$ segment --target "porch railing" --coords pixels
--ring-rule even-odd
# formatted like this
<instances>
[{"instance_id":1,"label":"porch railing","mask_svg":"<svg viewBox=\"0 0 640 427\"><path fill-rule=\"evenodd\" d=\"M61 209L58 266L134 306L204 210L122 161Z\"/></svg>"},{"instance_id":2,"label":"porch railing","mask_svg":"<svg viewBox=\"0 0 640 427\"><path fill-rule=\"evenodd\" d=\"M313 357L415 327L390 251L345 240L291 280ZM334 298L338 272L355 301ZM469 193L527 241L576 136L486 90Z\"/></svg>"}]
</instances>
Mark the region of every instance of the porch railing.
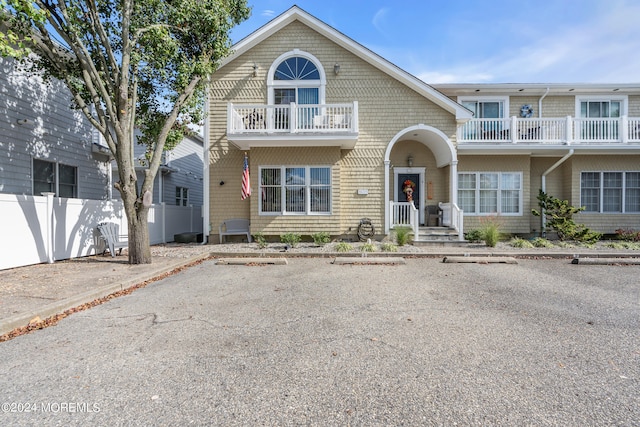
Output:
<instances>
[{"instance_id":1,"label":"porch railing","mask_svg":"<svg viewBox=\"0 0 640 427\"><path fill-rule=\"evenodd\" d=\"M640 143L640 118L630 118L626 116L618 118L577 118L569 116L562 118L521 118L515 117L500 119L472 119L461 126L458 130L458 141L463 144L484 143L540 144L619 143Z\"/></svg>"},{"instance_id":2,"label":"porch railing","mask_svg":"<svg viewBox=\"0 0 640 427\"><path fill-rule=\"evenodd\" d=\"M261 104L241 105L228 104L228 119L227 128L229 134L292 133L358 133L358 103L354 102L350 104L299 104L293 103L286 105L265 105Z\"/></svg>"},{"instance_id":3,"label":"porch railing","mask_svg":"<svg viewBox=\"0 0 640 427\"><path fill-rule=\"evenodd\" d=\"M415 206L413 202L398 202L390 201L390 211L391 211L389 228L392 229L399 226L407 226L411 228L414 235L413 239L416 240L419 238L419 211Z\"/></svg>"},{"instance_id":4,"label":"porch railing","mask_svg":"<svg viewBox=\"0 0 640 427\"><path fill-rule=\"evenodd\" d=\"M439 207L442 211L442 225L449 227L455 230L458 234L458 240L464 240L464 220L463 211L457 204L453 203L446 203L440 202Z\"/></svg>"}]
</instances>

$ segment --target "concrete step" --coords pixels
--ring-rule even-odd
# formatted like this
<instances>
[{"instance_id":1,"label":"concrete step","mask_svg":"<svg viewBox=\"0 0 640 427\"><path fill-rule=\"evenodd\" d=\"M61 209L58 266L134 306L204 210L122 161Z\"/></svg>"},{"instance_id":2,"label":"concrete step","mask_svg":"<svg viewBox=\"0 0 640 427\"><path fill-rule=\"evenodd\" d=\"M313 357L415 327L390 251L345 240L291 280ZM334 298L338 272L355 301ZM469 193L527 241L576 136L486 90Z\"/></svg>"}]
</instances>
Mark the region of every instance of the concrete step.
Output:
<instances>
[{"instance_id":1,"label":"concrete step","mask_svg":"<svg viewBox=\"0 0 640 427\"><path fill-rule=\"evenodd\" d=\"M413 246L433 246L440 247L444 246L453 247L468 246L468 241L459 241L459 234L453 229L446 227L420 227L419 238L413 241Z\"/></svg>"}]
</instances>

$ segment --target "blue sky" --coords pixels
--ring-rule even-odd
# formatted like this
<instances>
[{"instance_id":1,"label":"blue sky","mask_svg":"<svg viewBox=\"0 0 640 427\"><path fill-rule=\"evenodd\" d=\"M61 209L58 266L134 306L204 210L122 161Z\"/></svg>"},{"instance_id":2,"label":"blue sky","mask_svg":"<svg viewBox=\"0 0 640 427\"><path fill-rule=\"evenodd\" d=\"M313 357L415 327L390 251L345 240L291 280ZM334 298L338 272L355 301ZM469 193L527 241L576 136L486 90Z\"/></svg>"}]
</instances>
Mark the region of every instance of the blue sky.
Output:
<instances>
[{"instance_id":1,"label":"blue sky","mask_svg":"<svg viewBox=\"0 0 640 427\"><path fill-rule=\"evenodd\" d=\"M640 83L640 0L542 0L530 1L480 0L329 0L257 0L248 2L253 8L252 17L232 31L232 40L237 42L288 9L295 4L386 59L428 83Z\"/></svg>"}]
</instances>

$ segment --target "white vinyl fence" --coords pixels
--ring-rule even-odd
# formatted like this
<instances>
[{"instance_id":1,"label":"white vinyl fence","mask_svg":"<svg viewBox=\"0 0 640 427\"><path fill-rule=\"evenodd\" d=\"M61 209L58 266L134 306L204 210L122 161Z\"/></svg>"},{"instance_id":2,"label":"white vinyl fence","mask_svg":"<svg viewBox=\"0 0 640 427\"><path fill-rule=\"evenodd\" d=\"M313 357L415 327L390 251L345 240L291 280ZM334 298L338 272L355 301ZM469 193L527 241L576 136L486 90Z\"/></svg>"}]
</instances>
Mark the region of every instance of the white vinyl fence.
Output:
<instances>
[{"instance_id":1,"label":"white vinyl fence","mask_svg":"<svg viewBox=\"0 0 640 427\"><path fill-rule=\"evenodd\" d=\"M33 196L0 194L0 270L22 266L92 255L103 251L103 243L98 237L97 225L102 222L114 222L120 225L120 234L127 235L127 224L122 203L118 201L57 198L50 196ZM184 207L161 204L151 206L148 219L151 245L173 241L174 234L188 232L202 232L202 216L201 207Z\"/></svg>"}]
</instances>

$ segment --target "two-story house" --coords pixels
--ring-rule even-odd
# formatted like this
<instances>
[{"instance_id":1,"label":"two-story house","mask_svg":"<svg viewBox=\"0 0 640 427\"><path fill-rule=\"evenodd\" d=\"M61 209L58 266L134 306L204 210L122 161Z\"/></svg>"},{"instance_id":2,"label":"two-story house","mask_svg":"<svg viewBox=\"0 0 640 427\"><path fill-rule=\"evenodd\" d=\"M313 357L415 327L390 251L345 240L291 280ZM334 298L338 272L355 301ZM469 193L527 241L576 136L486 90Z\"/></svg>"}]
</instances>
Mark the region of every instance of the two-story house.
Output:
<instances>
[{"instance_id":1,"label":"two-story house","mask_svg":"<svg viewBox=\"0 0 640 427\"><path fill-rule=\"evenodd\" d=\"M437 206L444 210L438 223L461 232L476 227L484 216L499 216L504 232L525 235L541 232L541 219L532 215L539 189L587 208L578 220L598 231L611 234L619 227L640 228L640 85L471 85L429 85L403 70L295 6L234 45L234 52L213 76L209 92L209 119L206 143L209 154L210 222L214 226L232 217L250 218L252 231L272 235L290 232L306 234L322 231L338 236L354 234L362 218L369 218L380 236L398 224L425 225ZM240 178L245 154L249 160L252 196L243 200L240 196Z\"/></svg>"}]
</instances>

